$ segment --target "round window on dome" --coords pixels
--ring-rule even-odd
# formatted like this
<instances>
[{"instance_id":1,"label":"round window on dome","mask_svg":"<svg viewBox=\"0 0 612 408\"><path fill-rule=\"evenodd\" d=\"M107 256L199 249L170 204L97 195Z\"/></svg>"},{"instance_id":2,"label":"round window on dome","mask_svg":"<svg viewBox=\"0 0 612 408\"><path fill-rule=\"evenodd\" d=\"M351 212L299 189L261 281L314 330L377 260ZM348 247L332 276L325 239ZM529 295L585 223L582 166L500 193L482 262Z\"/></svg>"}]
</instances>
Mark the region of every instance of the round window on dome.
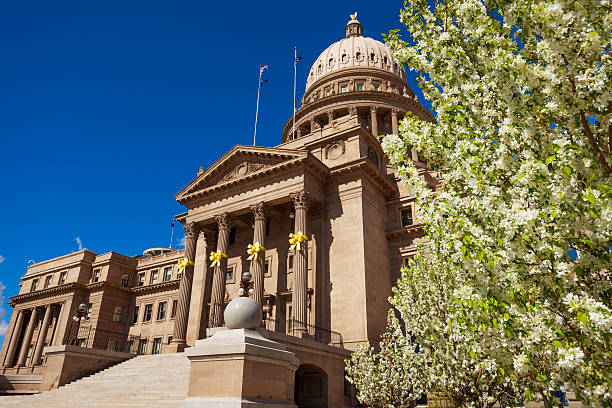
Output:
<instances>
[{"instance_id":1,"label":"round window on dome","mask_svg":"<svg viewBox=\"0 0 612 408\"><path fill-rule=\"evenodd\" d=\"M373 63L375 61L376 57L375 53L371 53L370 55L370 59Z\"/></svg>"},{"instance_id":2,"label":"round window on dome","mask_svg":"<svg viewBox=\"0 0 612 408\"><path fill-rule=\"evenodd\" d=\"M387 57L385 56L383 59L384 64L387 65L388 61Z\"/></svg>"},{"instance_id":3,"label":"round window on dome","mask_svg":"<svg viewBox=\"0 0 612 408\"><path fill-rule=\"evenodd\" d=\"M321 73L322 71L322 66L323 65L319 64L317 70L318 73Z\"/></svg>"},{"instance_id":4,"label":"round window on dome","mask_svg":"<svg viewBox=\"0 0 612 408\"><path fill-rule=\"evenodd\" d=\"M328 64L331 69L333 67L335 63L334 58L330 58Z\"/></svg>"},{"instance_id":5,"label":"round window on dome","mask_svg":"<svg viewBox=\"0 0 612 408\"><path fill-rule=\"evenodd\" d=\"M362 60L362 56L361 52L357 52L355 55L355 59L358 61L361 61Z\"/></svg>"},{"instance_id":6,"label":"round window on dome","mask_svg":"<svg viewBox=\"0 0 612 408\"><path fill-rule=\"evenodd\" d=\"M346 63L348 60L348 58L346 54L343 54L341 57L341 61L342 63Z\"/></svg>"}]
</instances>

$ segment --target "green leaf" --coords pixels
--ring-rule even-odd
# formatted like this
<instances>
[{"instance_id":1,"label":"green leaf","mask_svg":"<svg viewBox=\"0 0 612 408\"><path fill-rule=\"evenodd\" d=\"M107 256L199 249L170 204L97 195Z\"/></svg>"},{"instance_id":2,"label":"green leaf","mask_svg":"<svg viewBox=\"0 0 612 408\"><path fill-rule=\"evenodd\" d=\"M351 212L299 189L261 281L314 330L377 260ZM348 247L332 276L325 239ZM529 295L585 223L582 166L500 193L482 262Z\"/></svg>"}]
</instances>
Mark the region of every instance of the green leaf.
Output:
<instances>
[{"instance_id":1,"label":"green leaf","mask_svg":"<svg viewBox=\"0 0 612 408\"><path fill-rule=\"evenodd\" d=\"M596 200L594 196L591 192L588 193L583 196L585 197L591 204L596 205Z\"/></svg>"},{"instance_id":2,"label":"green leaf","mask_svg":"<svg viewBox=\"0 0 612 408\"><path fill-rule=\"evenodd\" d=\"M571 175L572 171L571 167L566 165L566 166L563 167L564 172L569 176Z\"/></svg>"},{"instance_id":3,"label":"green leaf","mask_svg":"<svg viewBox=\"0 0 612 408\"><path fill-rule=\"evenodd\" d=\"M492 321L493 326L496 328L500 327L498 326L498 322L496 318L493 318Z\"/></svg>"},{"instance_id":4,"label":"green leaf","mask_svg":"<svg viewBox=\"0 0 612 408\"><path fill-rule=\"evenodd\" d=\"M562 348L562 343L560 341L556 340L554 342L553 340L553 345L558 348L560 348L558 349Z\"/></svg>"},{"instance_id":5,"label":"green leaf","mask_svg":"<svg viewBox=\"0 0 612 408\"><path fill-rule=\"evenodd\" d=\"M553 162L556 158L556 155L553 154L553 155L548 156L545 161L545 164L548 165Z\"/></svg>"},{"instance_id":6,"label":"green leaf","mask_svg":"<svg viewBox=\"0 0 612 408\"><path fill-rule=\"evenodd\" d=\"M582 312L578 311L577 313L577 317L579 321L586 325L588 324L588 318L586 312Z\"/></svg>"},{"instance_id":7,"label":"green leaf","mask_svg":"<svg viewBox=\"0 0 612 408\"><path fill-rule=\"evenodd\" d=\"M475 358L475 354L473 350L469 350L471 351L469 353L471 358L473 359Z\"/></svg>"}]
</instances>

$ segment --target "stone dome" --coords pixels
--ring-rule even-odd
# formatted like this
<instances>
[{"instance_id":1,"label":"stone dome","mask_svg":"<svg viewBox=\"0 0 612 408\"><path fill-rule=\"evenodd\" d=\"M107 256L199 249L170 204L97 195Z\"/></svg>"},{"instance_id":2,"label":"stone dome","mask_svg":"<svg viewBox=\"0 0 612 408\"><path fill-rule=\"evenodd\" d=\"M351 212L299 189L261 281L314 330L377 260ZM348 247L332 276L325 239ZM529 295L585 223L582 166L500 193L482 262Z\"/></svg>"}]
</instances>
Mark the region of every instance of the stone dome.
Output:
<instances>
[{"instance_id":1,"label":"stone dome","mask_svg":"<svg viewBox=\"0 0 612 408\"><path fill-rule=\"evenodd\" d=\"M362 36L363 28L357 19L356 21L356 15L351 15L352 19L347 23L346 32L346 37L332 44L320 54L311 67L306 84L306 93L312 85L323 77L347 68L375 68L386 71L399 77L406 82L406 77L402 66L394 57L389 47L381 42L371 38Z\"/></svg>"}]
</instances>

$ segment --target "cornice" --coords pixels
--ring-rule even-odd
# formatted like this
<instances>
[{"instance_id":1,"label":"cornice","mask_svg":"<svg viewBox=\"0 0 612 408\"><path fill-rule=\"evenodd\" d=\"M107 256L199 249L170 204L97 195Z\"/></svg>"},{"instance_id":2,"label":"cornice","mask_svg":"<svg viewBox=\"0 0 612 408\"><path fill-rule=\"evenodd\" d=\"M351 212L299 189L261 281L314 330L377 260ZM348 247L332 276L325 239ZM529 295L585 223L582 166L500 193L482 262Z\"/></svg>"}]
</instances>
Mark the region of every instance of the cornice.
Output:
<instances>
[{"instance_id":1,"label":"cornice","mask_svg":"<svg viewBox=\"0 0 612 408\"><path fill-rule=\"evenodd\" d=\"M393 229L385 231L386 236L388 240L404 238L411 238L425 236L422 223L409 226L403 227L397 229Z\"/></svg>"},{"instance_id":2,"label":"cornice","mask_svg":"<svg viewBox=\"0 0 612 408\"><path fill-rule=\"evenodd\" d=\"M373 179L377 187L379 187L386 199L387 198L398 193L398 189L397 185L387 178L370 160L364 157L359 159L334 168L330 171L332 176L338 176L348 174L352 176L358 176L360 171Z\"/></svg>"},{"instance_id":3,"label":"cornice","mask_svg":"<svg viewBox=\"0 0 612 408\"><path fill-rule=\"evenodd\" d=\"M175 279L175 280L149 285L138 287L131 288L131 293L138 295L142 295L156 292L161 291L174 289L178 289L180 284L180 279Z\"/></svg>"},{"instance_id":4,"label":"cornice","mask_svg":"<svg viewBox=\"0 0 612 408\"><path fill-rule=\"evenodd\" d=\"M69 292L73 292L80 289L84 289L85 285L81 283L75 282L36 291L10 297L9 298L9 305L14 306L18 303L20 303L40 298L53 296Z\"/></svg>"}]
</instances>

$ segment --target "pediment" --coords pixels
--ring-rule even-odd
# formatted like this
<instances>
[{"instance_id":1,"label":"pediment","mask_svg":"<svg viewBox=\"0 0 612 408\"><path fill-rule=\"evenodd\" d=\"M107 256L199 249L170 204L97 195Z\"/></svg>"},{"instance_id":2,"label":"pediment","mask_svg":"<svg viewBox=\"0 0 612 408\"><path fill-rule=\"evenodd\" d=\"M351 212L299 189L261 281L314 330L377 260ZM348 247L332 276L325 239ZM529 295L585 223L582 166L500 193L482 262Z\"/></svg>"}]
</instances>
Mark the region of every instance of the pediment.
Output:
<instances>
[{"instance_id":1,"label":"pediment","mask_svg":"<svg viewBox=\"0 0 612 408\"><path fill-rule=\"evenodd\" d=\"M293 161L306 158L308 154L306 151L238 145L231 150L205 170L198 174L196 178L179 192L174 196L178 201L182 201L189 196L195 193L232 182L259 172L271 169Z\"/></svg>"}]
</instances>

